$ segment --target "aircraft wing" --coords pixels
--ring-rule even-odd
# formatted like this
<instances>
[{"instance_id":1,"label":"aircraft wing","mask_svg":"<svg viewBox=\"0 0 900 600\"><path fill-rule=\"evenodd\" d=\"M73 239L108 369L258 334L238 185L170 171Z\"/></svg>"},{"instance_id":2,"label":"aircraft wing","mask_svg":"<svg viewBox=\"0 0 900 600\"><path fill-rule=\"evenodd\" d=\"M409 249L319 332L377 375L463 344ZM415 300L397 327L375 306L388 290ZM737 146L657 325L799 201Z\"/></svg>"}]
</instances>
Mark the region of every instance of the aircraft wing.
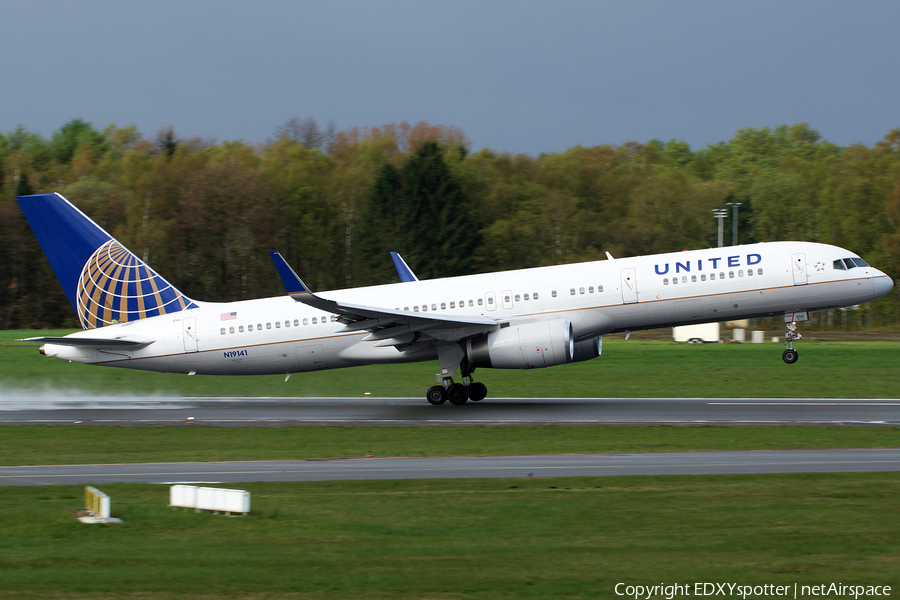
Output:
<instances>
[{"instance_id":1,"label":"aircraft wing","mask_svg":"<svg viewBox=\"0 0 900 600\"><path fill-rule=\"evenodd\" d=\"M338 316L337 320L346 326L340 332L347 332L368 330L372 333L362 341L383 341L382 345L406 345L420 340L424 337L436 341L450 342L492 331L501 327L499 322L489 317L444 315L436 313L421 313L354 304L323 298L311 292L278 252L270 252L287 290L294 300Z\"/></svg>"},{"instance_id":2,"label":"aircraft wing","mask_svg":"<svg viewBox=\"0 0 900 600\"><path fill-rule=\"evenodd\" d=\"M94 349L108 348L124 350L136 350L148 346L154 342L154 340L121 338L113 339L96 338L74 337L34 337L32 338L20 339L16 341L25 342L38 343Z\"/></svg>"}]
</instances>

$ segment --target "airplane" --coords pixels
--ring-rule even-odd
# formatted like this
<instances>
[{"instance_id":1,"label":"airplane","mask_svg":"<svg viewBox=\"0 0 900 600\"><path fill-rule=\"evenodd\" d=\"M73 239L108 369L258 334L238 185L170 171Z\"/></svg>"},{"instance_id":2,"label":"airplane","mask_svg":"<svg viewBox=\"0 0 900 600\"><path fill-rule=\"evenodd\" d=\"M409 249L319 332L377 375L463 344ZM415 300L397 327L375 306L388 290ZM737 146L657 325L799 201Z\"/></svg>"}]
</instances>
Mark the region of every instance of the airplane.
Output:
<instances>
[{"instance_id":1,"label":"airplane","mask_svg":"<svg viewBox=\"0 0 900 600\"><path fill-rule=\"evenodd\" d=\"M894 281L852 252L832 245L794 241L761 243L615 259L607 252L607 260L426 280L419 280L398 254L392 253L401 283L313 293L278 252L270 253L287 292L285 296L225 303L204 302L188 298L61 195L46 193L16 198L85 330L62 337L34 337L23 341L40 343L40 354L72 362L174 373L232 375L290 374L371 364L389 364L438 360L440 382L428 389L425 399L433 405L483 400L488 394L485 384L472 378L476 368L524 369L541 368L594 359L601 355L603 335L680 325L783 315L786 329L783 361L791 365L798 360L796 323L807 320L809 312L860 305L888 294Z\"/></svg>"}]
</instances>

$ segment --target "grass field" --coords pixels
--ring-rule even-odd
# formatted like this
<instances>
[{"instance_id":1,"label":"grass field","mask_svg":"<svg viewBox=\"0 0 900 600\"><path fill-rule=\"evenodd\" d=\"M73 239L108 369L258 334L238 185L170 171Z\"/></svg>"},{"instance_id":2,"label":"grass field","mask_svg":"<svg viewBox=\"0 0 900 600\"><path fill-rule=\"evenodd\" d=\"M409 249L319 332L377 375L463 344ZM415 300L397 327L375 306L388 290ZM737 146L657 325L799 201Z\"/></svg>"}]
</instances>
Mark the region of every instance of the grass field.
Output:
<instances>
[{"instance_id":1,"label":"grass field","mask_svg":"<svg viewBox=\"0 0 900 600\"><path fill-rule=\"evenodd\" d=\"M900 481L894 474L578 478L564 479L276 483L234 485L252 492L253 513L237 518L166 509L168 486L105 485L123 525L82 526L66 510L81 506L82 488L63 486L32 488L0 487L4 526L0 544L0 598L62 598L73 599L140 598L189 599L202 598L399 598L614 598L615 583L641 584L711 582L790 585L837 582L900 587L900 522L895 518Z\"/></svg>"},{"instance_id":2,"label":"grass field","mask_svg":"<svg viewBox=\"0 0 900 600\"><path fill-rule=\"evenodd\" d=\"M604 339L603 356L592 361L529 371L480 369L475 375L489 387L491 397L897 397L900 386L900 343L885 341L852 342L803 340L799 345L801 358L795 365L785 365L781 359L782 345L774 343L686 345L657 339L642 340L639 332L626 342L620 335ZM112 395L248 396L362 396L367 392L374 397L403 396L422 397L437 371L436 363L360 367L295 375L287 384L282 376L222 377L164 374L72 364L38 355L36 346L16 343L15 338L70 333L39 331L0 331L0 390L20 390Z\"/></svg>"},{"instance_id":3,"label":"grass field","mask_svg":"<svg viewBox=\"0 0 900 600\"><path fill-rule=\"evenodd\" d=\"M859 428L791 427L708 427L524 426L482 427L273 427L220 428L208 427L12 426L0 426L3 450L0 454L0 466L55 464L71 464L348 458L364 456L370 451L377 457L544 454L769 449L807 449L900 446L900 427Z\"/></svg>"},{"instance_id":4,"label":"grass field","mask_svg":"<svg viewBox=\"0 0 900 600\"><path fill-rule=\"evenodd\" d=\"M253 513L235 518L167 509L168 486L104 484L123 525L85 526L67 512L83 505L81 486L0 487L0 599L316 599L616 598L614 584L721 582L786 585L835 583L900 586L900 523L896 518L900 480L896 473L835 474L273 483L235 484L252 492ZM322 458L361 456L415 456L900 446L900 428L574 427L319 428L79 427L0 426L0 465ZM890 341L801 343L801 360L791 367L782 363L780 344L682 346L637 335L627 342L618 336L605 340L603 357L594 361L529 372L480 370L477 374L495 396L624 397L897 397L900 381L900 344ZM17 389L53 395L325 396L420 396L431 382L436 364L370 367L297 375L286 385L281 377L192 377L73 365L46 358L12 339L51 332L0 332L0 394Z\"/></svg>"}]
</instances>

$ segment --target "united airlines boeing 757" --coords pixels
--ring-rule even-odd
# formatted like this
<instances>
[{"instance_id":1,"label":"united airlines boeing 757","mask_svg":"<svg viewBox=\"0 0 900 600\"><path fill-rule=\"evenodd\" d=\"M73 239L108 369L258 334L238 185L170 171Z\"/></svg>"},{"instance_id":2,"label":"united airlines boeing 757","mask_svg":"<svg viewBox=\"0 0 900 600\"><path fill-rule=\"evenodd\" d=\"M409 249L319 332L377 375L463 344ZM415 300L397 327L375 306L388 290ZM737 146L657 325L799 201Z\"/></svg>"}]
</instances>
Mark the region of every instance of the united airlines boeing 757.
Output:
<instances>
[{"instance_id":1,"label":"united airlines boeing 757","mask_svg":"<svg viewBox=\"0 0 900 600\"><path fill-rule=\"evenodd\" d=\"M41 354L73 362L165 372L225 375L285 374L362 365L438 360L442 384L432 386L425 395L431 404L475 402L486 398L487 386L472 379L476 368L531 369L589 360L601 355L603 335L677 325L783 315L786 323L784 361L790 364L798 359L796 322L806 320L809 312L857 305L886 295L894 282L852 252L832 245L804 242L773 242L609 260L419 281L399 255L393 255L402 283L313 293L276 251L271 255L288 293L282 297L225 303L202 302L188 298L58 193L18 197L18 201L85 330L63 337L41 337L25 340L42 343Z\"/></svg>"}]
</instances>

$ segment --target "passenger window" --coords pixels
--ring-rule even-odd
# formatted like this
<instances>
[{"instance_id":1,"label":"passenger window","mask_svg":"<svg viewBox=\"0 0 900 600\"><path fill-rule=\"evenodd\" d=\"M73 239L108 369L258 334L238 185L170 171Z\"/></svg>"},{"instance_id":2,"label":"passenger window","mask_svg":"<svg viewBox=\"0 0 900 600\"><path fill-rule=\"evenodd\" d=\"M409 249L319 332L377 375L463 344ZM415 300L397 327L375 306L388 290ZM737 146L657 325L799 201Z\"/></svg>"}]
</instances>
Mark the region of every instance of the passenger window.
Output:
<instances>
[{"instance_id":1,"label":"passenger window","mask_svg":"<svg viewBox=\"0 0 900 600\"><path fill-rule=\"evenodd\" d=\"M601 285L599 285L597 289L598 289L598 293L602 293L604 290L603 286Z\"/></svg>"},{"instance_id":2,"label":"passenger window","mask_svg":"<svg viewBox=\"0 0 900 600\"><path fill-rule=\"evenodd\" d=\"M253 331L253 325L251 324L247 326L248 333Z\"/></svg>"},{"instance_id":3,"label":"passenger window","mask_svg":"<svg viewBox=\"0 0 900 600\"><path fill-rule=\"evenodd\" d=\"M472 299L469 299L468 302L468 306L473 307L474 305L474 303Z\"/></svg>"},{"instance_id":4,"label":"passenger window","mask_svg":"<svg viewBox=\"0 0 900 600\"><path fill-rule=\"evenodd\" d=\"M221 335L225 335L226 331L226 329L225 328L221 328L220 331Z\"/></svg>"},{"instance_id":5,"label":"passenger window","mask_svg":"<svg viewBox=\"0 0 900 600\"><path fill-rule=\"evenodd\" d=\"M579 293L582 294L586 293L585 292L585 288L584 287L580 287L579 289Z\"/></svg>"},{"instance_id":6,"label":"passenger window","mask_svg":"<svg viewBox=\"0 0 900 600\"><path fill-rule=\"evenodd\" d=\"M261 331L262 329L262 324L260 323L258 323L256 327L258 331Z\"/></svg>"},{"instance_id":7,"label":"passenger window","mask_svg":"<svg viewBox=\"0 0 900 600\"><path fill-rule=\"evenodd\" d=\"M490 305L494 304L494 301L493 297L488 297L488 304L490 304Z\"/></svg>"},{"instance_id":8,"label":"passenger window","mask_svg":"<svg viewBox=\"0 0 900 600\"><path fill-rule=\"evenodd\" d=\"M413 311L415 312L419 312L419 306L417 305L413 307Z\"/></svg>"},{"instance_id":9,"label":"passenger window","mask_svg":"<svg viewBox=\"0 0 900 600\"><path fill-rule=\"evenodd\" d=\"M446 303L444 303L442 302L440 306L441 308L441 310L446 310Z\"/></svg>"},{"instance_id":10,"label":"passenger window","mask_svg":"<svg viewBox=\"0 0 900 600\"><path fill-rule=\"evenodd\" d=\"M701 274L701 278L700 276L701 281L706 281L707 278L705 274Z\"/></svg>"},{"instance_id":11,"label":"passenger window","mask_svg":"<svg viewBox=\"0 0 900 600\"><path fill-rule=\"evenodd\" d=\"M575 288L571 288L570 291L570 295L575 295L576 293L576 292Z\"/></svg>"},{"instance_id":12,"label":"passenger window","mask_svg":"<svg viewBox=\"0 0 900 600\"><path fill-rule=\"evenodd\" d=\"M534 300L538 300L539 298L539 296L537 292L533 293L533 298Z\"/></svg>"},{"instance_id":13,"label":"passenger window","mask_svg":"<svg viewBox=\"0 0 900 600\"><path fill-rule=\"evenodd\" d=\"M302 322L304 326L306 326L310 323L309 322L308 318L304 318Z\"/></svg>"},{"instance_id":14,"label":"passenger window","mask_svg":"<svg viewBox=\"0 0 900 600\"><path fill-rule=\"evenodd\" d=\"M691 277L691 281L693 282L697 282L697 277L696 275L692 275Z\"/></svg>"},{"instance_id":15,"label":"passenger window","mask_svg":"<svg viewBox=\"0 0 900 600\"><path fill-rule=\"evenodd\" d=\"M432 304L431 306L431 310L434 311L438 310L437 309L437 305L436 304Z\"/></svg>"},{"instance_id":16,"label":"passenger window","mask_svg":"<svg viewBox=\"0 0 900 600\"><path fill-rule=\"evenodd\" d=\"M515 302L520 302L521 300L521 298L519 294L516 294L515 297Z\"/></svg>"},{"instance_id":17,"label":"passenger window","mask_svg":"<svg viewBox=\"0 0 900 600\"><path fill-rule=\"evenodd\" d=\"M483 299L479 298L477 301L478 306L482 306L483 304Z\"/></svg>"},{"instance_id":18,"label":"passenger window","mask_svg":"<svg viewBox=\"0 0 900 600\"><path fill-rule=\"evenodd\" d=\"M313 325L317 324L317 317L313 317L312 319L312 323Z\"/></svg>"},{"instance_id":19,"label":"passenger window","mask_svg":"<svg viewBox=\"0 0 900 600\"><path fill-rule=\"evenodd\" d=\"M271 321L266 324L266 329L269 329L269 331L272 327Z\"/></svg>"},{"instance_id":20,"label":"passenger window","mask_svg":"<svg viewBox=\"0 0 900 600\"><path fill-rule=\"evenodd\" d=\"M290 320L285 320L284 322L284 326L286 327L290 327Z\"/></svg>"},{"instance_id":21,"label":"passenger window","mask_svg":"<svg viewBox=\"0 0 900 600\"><path fill-rule=\"evenodd\" d=\"M409 307L404 307L404 309L403 310L408 312L409 311Z\"/></svg>"},{"instance_id":22,"label":"passenger window","mask_svg":"<svg viewBox=\"0 0 900 600\"><path fill-rule=\"evenodd\" d=\"M275 328L278 329L281 327L281 323L276 321L275 324Z\"/></svg>"},{"instance_id":23,"label":"passenger window","mask_svg":"<svg viewBox=\"0 0 900 600\"><path fill-rule=\"evenodd\" d=\"M506 303L510 303L510 297L511 296L507 295L505 296L504 297L504 302Z\"/></svg>"},{"instance_id":24,"label":"passenger window","mask_svg":"<svg viewBox=\"0 0 900 600\"><path fill-rule=\"evenodd\" d=\"M528 301L530 297L528 293L524 293L523 296L524 300L527 301Z\"/></svg>"},{"instance_id":25,"label":"passenger window","mask_svg":"<svg viewBox=\"0 0 900 600\"><path fill-rule=\"evenodd\" d=\"M557 296L557 292L556 290L552 290L551 295L554 298L558 297Z\"/></svg>"},{"instance_id":26,"label":"passenger window","mask_svg":"<svg viewBox=\"0 0 900 600\"><path fill-rule=\"evenodd\" d=\"M687 276L682 276L682 283L687 283Z\"/></svg>"},{"instance_id":27,"label":"passenger window","mask_svg":"<svg viewBox=\"0 0 900 600\"><path fill-rule=\"evenodd\" d=\"M663 281L663 285L667 285L669 284L669 280L668 278L664 278Z\"/></svg>"},{"instance_id":28,"label":"passenger window","mask_svg":"<svg viewBox=\"0 0 900 600\"><path fill-rule=\"evenodd\" d=\"M678 279L677 277L673 277L672 280L672 284L674 285L678 283Z\"/></svg>"},{"instance_id":29,"label":"passenger window","mask_svg":"<svg viewBox=\"0 0 900 600\"><path fill-rule=\"evenodd\" d=\"M715 273L711 273L710 276L710 280L713 281L716 279L716 275Z\"/></svg>"},{"instance_id":30,"label":"passenger window","mask_svg":"<svg viewBox=\"0 0 900 600\"><path fill-rule=\"evenodd\" d=\"M238 332L241 333L245 332L244 331L244 326L239 326L238 328Z\"/></svg>"},{"instance_id":31,"label":"passenger window","mask_svg":"<svg viewBox=\"0 0 900 600\"><path fill-rule=\"evenodd\" d=\"M426 312L428 311L428 307L427 305L423 305L422 308L422 312Z\"/></svg>"},{"instance_id":32,"label":"passenger window","mask_svg":"<svg viewBox=\"0 0 900 600\"><path fill-rule=\"evenodd\" d=\"M332 315L330 318L331 321L333 322L337 322L338 318L338 316L336 315Z\"/></svg>"},{"instance_id":33,"label":"passenger window","mask_svg":"<svg viewBox=\"0 0 900 600\"><path fill-rule=\"evenodd\" d=\"M294 324L295 327L299 326L299 320L295 319L293 324Z\"/></svg>"},{"instance_id":34,"label":"passenger window","mask_svg":"<svg viewBox=\"0 0 900 600\"><path fill-rule=\"evenodd\" d=\"M450 308L453 309L455 308L455 302L450 302Z\"/></svg>"},{"instance_id":35,"label":"passenger window","mask_svg":"<svg viewBox=\"0 0 900 600\"><path fill-rule=\"evenodd\" d=\"M730 271L729 274L729 278L734 278L735 276L734 271Z\"/></svg>"},{"instance_id":36,"label":"passenger window","mask_svg":"<svg viewBox=\"0 0 900 600\"><path fill-rule=\"evenodd\" d=\"M757 274L759 275L763 275L763 270L762 268L758 268L757 270Z\"/></svg>"},{"instance_id":37,"label":"passenger window","mask_svg":"<svg viewBox=\"0 0 900 600\"><path fill-rule=\"evenodd\" d=\"M752 276L753 274L753 269L748 269L747 274L748 276Z\"/></svg>"},{"instance_id":38,"label":"passenger window","mask_svg":"<svg viewBox=\"0 0 900 600\"><path fill-rule=\"evenodd\" d=\"M743 271L742 269L738 271L738 275L739 277L743 277Z\"/></svg>"},{"instance_id":39,"label":"passenger window","mask_svg":"<svg viewBox=\"0 0 900 600\"><path fill-rule=\"evenodd\" d=\"M594 292L594 288L593 286L589 286L588 291L588 293L593 294Z\"/></svg>"},{"instance_id":40,"label":"passenger window","mask_svg":"<svg viewBox=\"0 0 900 600\"><path fill-rule=\"evenodd\" d=\"M720 272L719 275L719 279L725 279L725 275L724 272Z\"/></svg>"}]
</instances>

